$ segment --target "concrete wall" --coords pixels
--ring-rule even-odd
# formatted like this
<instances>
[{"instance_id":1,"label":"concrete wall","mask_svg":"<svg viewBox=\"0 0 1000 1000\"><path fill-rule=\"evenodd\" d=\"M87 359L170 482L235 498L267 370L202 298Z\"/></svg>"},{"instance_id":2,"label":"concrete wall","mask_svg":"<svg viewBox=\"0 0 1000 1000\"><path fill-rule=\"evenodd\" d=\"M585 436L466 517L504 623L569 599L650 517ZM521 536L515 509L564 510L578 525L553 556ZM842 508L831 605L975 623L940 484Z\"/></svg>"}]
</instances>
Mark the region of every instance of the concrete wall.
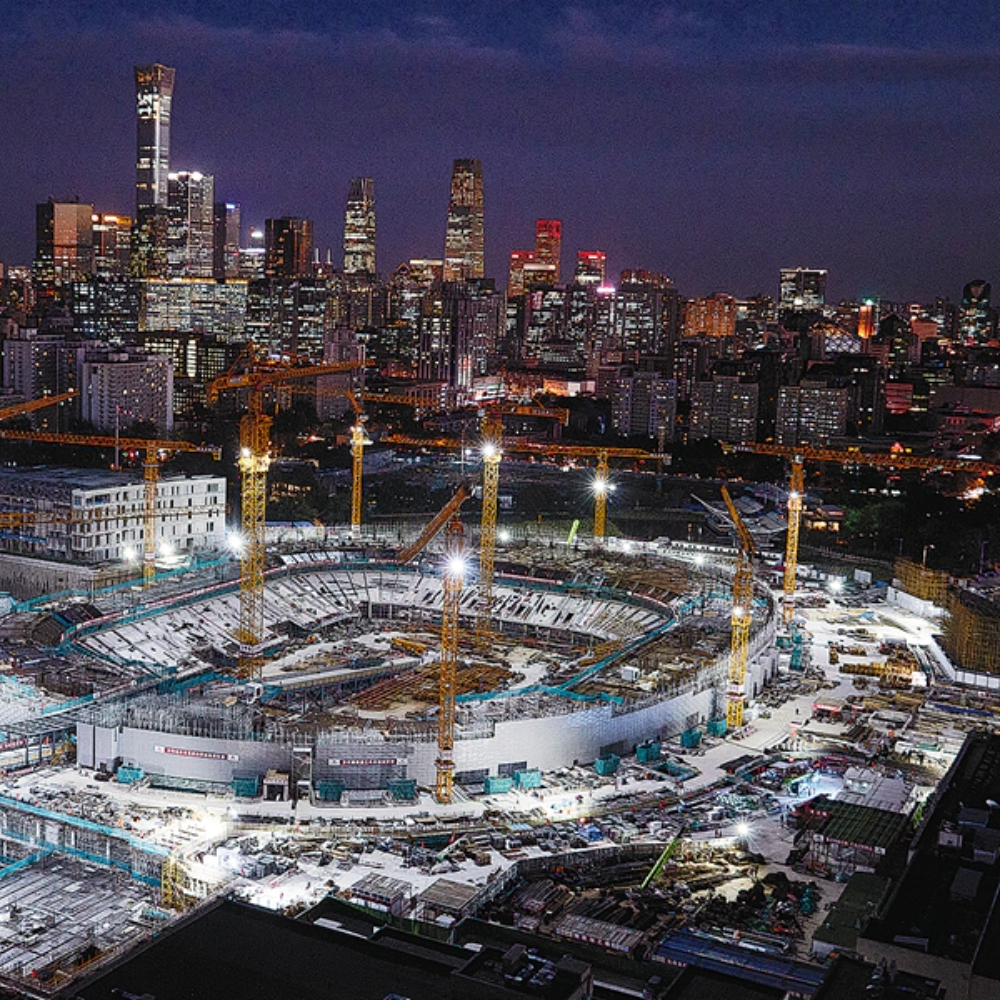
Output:
<instances>
[{"instance_id":1,"label":"concrete wall","mask_svg":"<svg viewBox=\"0 0 1000 1000\"><path fill-rule=\"evenodd\" d=\"M40 595L69 590L89 591L121 582L135 575L135 570L121 565L97 567L38 559L5 552L0 559L0 590L9 591L17 600L29 600Z\"/></svg>"}]
</instances>

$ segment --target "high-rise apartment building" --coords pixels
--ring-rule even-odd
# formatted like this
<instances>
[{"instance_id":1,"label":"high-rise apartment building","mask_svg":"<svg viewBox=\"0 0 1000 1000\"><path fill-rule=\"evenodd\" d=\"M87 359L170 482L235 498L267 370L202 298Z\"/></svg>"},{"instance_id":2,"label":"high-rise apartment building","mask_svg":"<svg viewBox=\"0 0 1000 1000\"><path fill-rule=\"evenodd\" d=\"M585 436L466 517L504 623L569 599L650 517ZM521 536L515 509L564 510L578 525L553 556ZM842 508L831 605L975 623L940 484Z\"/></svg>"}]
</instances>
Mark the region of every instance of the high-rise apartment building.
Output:
<instances>
[{"instance_id":1,"label":"high-rise apartment building","mask_svg":"<svg viewBox=\"0 0 1000 1000\"><path fill-rule=\"evenodd\" d=\"M574 283L582 285L602 286L606 284L606 252L598 250L582 250L577 252L577 259L574 277Z\"/></svg>"},{"instance_id":2,"label":"high-rise apartment building","mask_svg":"<svg viewBox=\"0 0 1000 1000\"><path fill-rule=\"evenodd\" d=\"M213 215L214 236L213 245L213 276L218 281L234 279L240 276L241 207L238 203L218 202L214 204Z\"/></svg>"},{"instance_id":3,"label":"high-rise apartment building","mask_svg":"<svg viewBox=\"0 0 1000 1000\"><path fill-rule=\"evenodd\" d=\"M154 354L146 355L118 351L94 352L79 367L80 415L101 431L114 431L118 411L127 413L132 421L151 421L160 435L168 435L173 429L174 410L173 387L173 362L169 356Z\"/></svg>"},{"instance_id":4,"label":"high-rise apartment building","mask_svg":"<svg viewBox=\"0 0 1000 1000\"><path fill-rule=\"evenodd\" d=\"M430 289L422 301L419 324L418 377L421 382L443 382L454 392L456 401L463 401L472 388L474 379L487 373L495 352L503 320L503 296L497 292L492 281L438 283Z\"/></svg>"},{"instance_id":5,"label":"high-rise apartment building","mask_svg":"<svg viewBox=\"0 0 1000 1000\"><path fill-rule=\"evenodd\" d=\"M715 375L711 382L697 382L692 386L689 432L689 441L709 438L719 441L741 444L751 443L756 440L759 401L759 384L742 382L738 377Z\"/></svg>"},{"instance_id":6,"label":"high-rise apartment building","mask_svg":"<svg viewBox=\"0 0 1000 1000\"><path fill-rule=\"evenodd\" d=\"M484 278L484 211L482 162L476 159L456 159L453 165L445 244L444 281L459 281Z\"/></svg>"},{"instance_id":7,"label":"high-rise apartment building","mask_svg":"<svg viewBox=\"0 0 1000 1000\"><path fill-rule=\"evenodd\" d=\"M291 278L304 277L310 275L313 246L313 224L311 220L291 217L276 219L266 219L265 224L265 270L268 277Z\"/></svg>"},{"instance_id":8,"label":"high-rise apartment building","mask_svg":"<svg viewBox=\"0 0 1000 1000\"><path fill-rule=\"evenodd\" d=\"M815 444L827 442L832 438L844 435L847 425L849 405L848 390L844 388L831 388L822 382L803 381L799 386L781 386L778 394L775 439L777 444L794 446L802 443Z\"/></svg>"},{"instance_id":9,"label":"high-rise apartment building","mask_svg":"<svg viewBox=\"0 0 1000 1000\"><path fill-rule=\"evenodd\" d=\"M44 332L36 328L15 328L5 331L5 338L2 342L2 384L28 400L48 394L61 393L78 387L78 362L82 359L85 346L81 341L69 341L63 334ZM55 429L62 409L53 407L33 415L33 425Z\"/></svg>"},{"instance_id":10,"label":"high-rise apartment building","mask_svg":"<svg viewBox=\"0 0 1000 1000\"><path fill-rule=\"evenodd\" d=\"M343 248L343 268L346 274L366 273L372 275L376 274L376 218L373 178L362 177L351 179L346 207Z\"/></svg>"},{"instance_id":11,"label":"high-rise apartment building","mask_svg":"<svg viewBox=\"0 0 1000 1000\"><path fill-rule=\"evenodd\" d=\"M176 70L156 62L153 66L135 68L137 112L136 199L137 215L141 209L167 205L170 156L170 137L171 109Z\"/></svg>"},{"instance_id":12,"label":"high-rise apartment building","mask_svg":"<svg viewBox=\"0 0 1000 1000\"><path fill-rule=\"evenodd\" d=\"M186 172L169 173L168 180L167 264L169 276L175 278L212 278L214 268L214 178L210 173Z\"/></svg>"},{"instance_id":13,"label":"high-rise apartment building","mask_svg":"<svg viewBox=\"0 0 1000 1000\"><path fill-rule=\"evenodd\" d=\"M800 268L785 268L780 270L779 306L782 311L805 312L821 311L825 305L826 295L827 269Z\"/></svg>"},{"instance_id":14,"label":"high-rise apartment building","mask_svg":"<svg viewBox=\"0 0 1000 1000\"><path fill-rule=\"evenodd\" d=\"M665 441L672 441L677 409L677 385L675 379L663 377L654 371L631 371L612 380L610 386L610 395L613 425L618 433L628 436L635 435L658 437L662 426Z\"/></svg>"},{"instance_id":15,"label":"high-rise apartment building","mask_svg":"<svg viewBox=\"0 0 1000 1000\"><path fill-rule=\"evenodd\" d=\"M57 202L51 199L36 208L36 249L35 272L37 280L44 282L56 282L80 280L94 273L93 223L93 205L76 202Z\"/></svg>"},{"instance_id":16,"label":"high-rise apartment building","mask_svg":"<svg viewBox=\"0 0 1000 1000\"><path fill-rule=\"evenodd\" d=\"M710 296L692 299L686 302L684 312L684 336L691 337L703 335L718 338L732 337L735 333L737 316L737 302L733 296L718 293Z\"/></svg>"},{"instance_id":17,"label":"high-rise apartment building","mask_svg":"<svg viewBox=\"0 0 1000 1000\"><path fill-rule=\"evenodd\" d=\"M560 280L561 268L561 221L553 219L537 219L536 224L536 244L535 249L537 262L553 267L552 284L558 284Z\"/></svg>"}]
</instances>

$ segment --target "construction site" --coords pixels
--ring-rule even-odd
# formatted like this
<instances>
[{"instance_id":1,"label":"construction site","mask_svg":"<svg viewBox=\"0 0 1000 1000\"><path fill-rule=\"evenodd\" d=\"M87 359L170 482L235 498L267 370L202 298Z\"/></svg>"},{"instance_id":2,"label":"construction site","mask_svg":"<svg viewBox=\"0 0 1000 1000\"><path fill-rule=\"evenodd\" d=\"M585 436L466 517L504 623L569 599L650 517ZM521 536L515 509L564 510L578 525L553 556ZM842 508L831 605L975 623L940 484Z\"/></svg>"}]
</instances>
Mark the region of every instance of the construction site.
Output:
<instances>
[{"instance_id":1,"label":"construction site","mask_svg":"<svg viewBox=\"0 0 1000 1000\"><path fill-rule=\"evenodd\" d=\"M0 622L0 841L0 978L27 993L50 995L222 894L314 921L349 912L457 941L469 928L510 941L547 938L589 962L613 955L651 969L701 962L736 968L753 953L758 981L810 997L824 981L819 961L843 945L843 919L828 927L845 884L874 908L906 865L906 845L927 804L973 730L992 728L995 711L986 685L958 686L935 604L904 579L879 587L870 575L798 564L803 456L792 454L783 557L765 551L777 514L761 530L746 498L720 484L717 512L730 538L706 543L615 538L607 532L611 463L659 462L661 452L522 442L504 435L502 405L484 411L476 475L456 477L451 498L427 523L388 533L363 525L364 394L342 389L354 411L351 522L320 538L268 550L265 483L271 448L263 395L289 380L352 370L354 363L283 367L264 364L217 379L208 393L243 392L247 411L241 425L241 530L230 538L231 557L165 570L156 539L171 517L160 502L159 448L146 440L145 491L111 514L144 529L133 537L142 574L126 584L12 602ZM513 455L589 461L593 514L589 534L504 536L497 527L500 476L518 474ZM4 513L10 528L78 515L32 509ZM444 451L455 443L441 438L395 444ZM476 493L479 523L462 523L462 509ZM86 893L84 910L58 902Z\"/></svg>"}]
</instances>

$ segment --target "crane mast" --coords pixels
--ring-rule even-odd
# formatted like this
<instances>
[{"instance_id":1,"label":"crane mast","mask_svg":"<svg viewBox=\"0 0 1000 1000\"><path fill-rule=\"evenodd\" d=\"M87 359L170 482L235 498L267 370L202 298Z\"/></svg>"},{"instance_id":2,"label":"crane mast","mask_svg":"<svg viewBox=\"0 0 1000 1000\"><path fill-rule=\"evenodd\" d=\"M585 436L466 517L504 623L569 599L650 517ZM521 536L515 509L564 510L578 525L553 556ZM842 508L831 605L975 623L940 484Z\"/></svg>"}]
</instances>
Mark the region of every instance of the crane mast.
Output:
<instances>
[{"instance_id":1,"label":"crane mast","mask_svg":"<svg viewBox=\"0 0 1000 1000\"><path fill-rule=\"evenodd\" d=\"M739 549L733 583L733 603L731 615L731 644L727 696L727 729L737 729L743 726L745 694L753 600L753 574L752 559L756 552L756 546L727 489L724 485L721 492L736 532Z\"/></svg>"},{"instance_id":2,"label":"crane mast","mask_svg":"<svg viewBox=\"0 0 1000 1000\"><path fill-rule=\"evenodd\" d=\"M593 487L595 502L593 525L593 537L595 542L603 543L606 531L607 499L609 488L609 478L608 449L599 449L597 455L597 469Z\"/></svg>"},{"instance_id":3,"label":"crane mast","mask_svg":"<svg viewBox=\"0 0 1000 1000\"><path fill-rule=\"evenodd\" d=\"M502 420L499 413L487 411L483 419L482 428L483 484L479 562L479 598L476 630L478 643L486 646L492 633L493 582L496 542L499 478L502 455Z\"/></svg>"},{"instance_id":4,"label":"crane mast","mask_svg":"<svg viewBox=\"0 0 1000 1000\"><path fill-rule=\"evenodd\" d=\"M258 677L264 664L261 649L264 627L263 605L264 601L265 534L267 472L270 462L270 435L271 417L263 412L260 392L249 393L248 413L240 420L240 454L238 463L241 475L241 521L243 544L241 555L239 645L240 649L238 673L243 677Z\"/></svg>"},{"instance_id":5,"label":"crane mast","mask_svg":"<svg viewBox=\"0 0 1000 1000\"><path fill-rule=\"evenodd\" d=\"M804 487L804 463L801 456L796 455L791 458L790 492L788 497L786 547L783 583L783 621L786 626L791 625L794 617L794 601L797 582L797 569L799 536Z\"/></svg>"},{"instance_id":6,"label":"crane mast","mask_svg":"<svg viewBox=\"0 0 1000 1000\"><path fill-rule=\"evenodd\" d=\"M436 764L436 797L438 802L446 804L452 801L454 774L455 693L458 651L459 614L465 567L463 530L461 523L456 514L448 523L445 552L439 683L438 750Z\"/></svg>"},{"instance_id":7,"label":"crane mast","mask_svg":"<svg viewBox=\"0 0 1000 1000\"><path fill-rule=\"evenodd\" d=\"M251 344L248 357L249 369L242 372L231 371L214 379L206 388L206 399L209 404L215 403L222 392L229 390L247 390L247 411L240 421L240 450L238 464L241 475L241 507L242 545L240 583L240 618L237 638L240 650L238 672L241 677L259 677L263 666L265 538L267 487L267 473L270 463L270 432L272 418L263 411L263 393L265 389L279 387L289 381L342 372L365 367L363 361L353 361L290 365L259 358Z\"/></svg>"},{"instance_id":8,"label":"crane mast","mask_svg":"<svg viewBox=\"0 0 1000 1000\"><path fill-rule=\"evenodd\" d=\"M363 484L364 450L367 441L363 424L359 415L357 422L351 429L352 480L351 497L351 517L350 524L352 536L358 537L361 532L363 497Z\"/></svg>"}]
</instances>

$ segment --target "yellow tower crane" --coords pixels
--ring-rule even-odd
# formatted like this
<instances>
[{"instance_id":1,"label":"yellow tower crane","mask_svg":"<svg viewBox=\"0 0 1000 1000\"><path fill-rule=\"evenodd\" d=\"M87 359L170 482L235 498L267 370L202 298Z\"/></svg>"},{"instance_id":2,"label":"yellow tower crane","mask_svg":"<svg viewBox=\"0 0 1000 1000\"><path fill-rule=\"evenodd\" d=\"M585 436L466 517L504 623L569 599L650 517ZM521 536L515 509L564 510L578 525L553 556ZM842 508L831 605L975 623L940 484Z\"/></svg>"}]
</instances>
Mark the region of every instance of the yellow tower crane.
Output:
<instances>
[{"instance_id":1,"label":"yellow tower crane","mask_svg":"<svg viewBox=\"0 0 1000 1000\"><path fill-rule=\"evenodd\" d=\"M162 456L180 452L211 454L217 461L221 456L221 449L215 446L199 445L184 441L129 438L111 436L0 429L0 439L122 449L144 452L143 557L143 586L148 589L154 581L159 512L157 508L159 469Z\"/></svg>"},{"instance_id":2,"label":"yellow tower crane","mask_svg":"<svg viewBox=\"0 0 1000 1000\"><path fill-rule=\"evenodd\" d=\"M786 626L791 626L794 616L794 602L797 585L797 567L799 536L804 489L804 463L801 456L794 454L791 458L790 486L787 509L787 526L785 560L783 583L783 621Z\"/></svg>"},{"instance_id":3,"label":"yellow tower crane","mask_svg":"<svg viewBox=\"0 0 1000 1000\"><path fill-rule=\"evenodd\" d=\"M353 537L360 536L363 510L363 490L364 448L371 443L366 434L365 427L366 417L357 394L349 388L316 388L298 388L291 391L317 396L329 396L345 398L349 401L355 417L355 422L350 431L350 445L352 461L350 528Z\"/></svg>"},{"instance_id":4,"label":"yellow tower crane","mask_svg":"<svg viewBox=\"0 0 1000 1000\"><path fill-rule=\"evenodd\" d=\"M452 800L455 765L454 761L455 697L458 651L460 602L466 568L463 529L457 514L450 519L447 530L443 576L443 597L439 685L438 756L436 762L436 798L439 803L449 804Z\"/></svg>"},{"instance_id":5,"label":"yellow tower crane","mask_svg":"<svg viewBox=\"0 0 1000 1000\"><path fill-rule=\"evenodd\" d=\"M285 360L274 361L257 356L251 347L249 359L242 359L236 365L247 364L248 370L237 373L232 371L213 380L206 388L206 400L211 406L225 390L248 390L247 411L240 421L240 449L242 545L240 581L240 623L237 637L240 648L238 673L242 677L258 677L263 667L264 601L265 540L267 471L270 464L270 430L272 418L264 412L263 392L291 380L314 377L362 368L366 362L360 360L311 364Z\"/></svg>"},{"instance_id":6,"label":"yellow tower crane","mask_svg":"<svg viewBox=\"0 0 1000 1000\"><path fill-rule=\"evenodd\" d=\"M365 446L370 443L365 430L365 415L357 398L352 392L348 397L354 410L355 422L351 429L352 481L350 527L352 536L359 536L361 531L363 504L363 486L364 452Z\"/></svg>"},{"instance_id":7,"label":"yellow tower crane","mask_svg":"<svg viewBox=\"0 0 1000 1000\"><path fill-rule=\"evenodd\" d=\"M790 625L794 616L794 597L797 581L797 567L801 514L804 489L804 461L833 463L843 466L855 465L868 467L929 472L945 471L988 477L1000 472L1000 464L985 461L975 458L941 458L936 456L914 455L899 448L888 452L863 452L859 448L837 449L819 446L811 447L797 447L765 443L752 443L741 445L722 445L725 452L742 452L788 458L791 468L783 591L783 622Z\"/></svg>"},{"instance_id":8,"label":"yellow tower crane","mask_svg":"<svg viewBox=\"0 0 1000 1000\"><path fill-rule=\"evenodd\" d=\"M359 401L359 395L364 399L366 394L359 394L348 388L322 388L318 386L314 388L295 387L282 387L286 391L295 392L316 397L324 396L342 398L346 398L350 404L354 414L355 422L351 429L350 443L352 459L352 481L350 524L352 536L360 536L363 510L363 486L364 450L367 445L372 443L366 434L365 425L367 418Z\"/></svg>"},{"instance_id":9,"label":"yellow tower crane","mask_svg":"<svg viewBox=\"0 0 1000 1000\"><path fill-rule=\"evenodd\" d=\"M477 641L480 646L487 645L492 634L493 583L496 544L499 479L502 450L503 427L501 414L495 410L487 410L482 420L482 432L483 484L480 540L478 593L479 597L476 629Z\"/></svg>"},{"instance_id":10,"label":"yellow tower crane","mask_svg":"<svg viewBox=\"0 0 1000 1000\"><path fill-rule=\"evenodd\" d=\"M607 496L610 489L610 476L607 449L600 449L597 455L597 466L595 478L592 487L595 499L593 523L593 537L595 542L603 543L606 534Z\"/></svg>"},{"instance_id":11,"label":"yellow tower crane","mask_svg":"<svg viewBox=\"0 0 1000 1000\"><path fill-rule=\"evenodd\" d=\"M62 403L74 398L78 395L77 390L70 390L66 392L45 396L24 402L0 408L0 421L9 419Z\"/></svg>"},{"instance_id":12,"label":"yellow tower crane","mask_svg":"<svg viewBox=\"0 0 1000 1000\"><path fill-rule=\"evenodd\" d=\"M532 455L542 460L548 460L559 457L576 458L597 457L596 468L592 488L595 497L593 535L595 542L602 543L606 532L607 510L607 497L611 490L609 467L609 458L621 458L636 461L648 461L663 458L669 462L669 456L630 447L604 447L506 440L503 444L503 453ZM398 434L382 437L383 443L399 447L457 449L462 447L460 440L444 437L428 438Z\"/></svg>"},{"instance_id":13,"label":"yellow tower crane","mask_svg":"<svg viewBox=\"0 0 1000 1000\"><path fill-rule=\"evenodd\" d=\"M731 615L731 645L727 694L727 729L739 729L743 726L745 693L753 599L753 571L752 560L756 552L756 547L750 532L743 521L726 487L722 485L721 492L736 532L739 549L733 583L733 605Z\"/></svg>"}]
</instances>

